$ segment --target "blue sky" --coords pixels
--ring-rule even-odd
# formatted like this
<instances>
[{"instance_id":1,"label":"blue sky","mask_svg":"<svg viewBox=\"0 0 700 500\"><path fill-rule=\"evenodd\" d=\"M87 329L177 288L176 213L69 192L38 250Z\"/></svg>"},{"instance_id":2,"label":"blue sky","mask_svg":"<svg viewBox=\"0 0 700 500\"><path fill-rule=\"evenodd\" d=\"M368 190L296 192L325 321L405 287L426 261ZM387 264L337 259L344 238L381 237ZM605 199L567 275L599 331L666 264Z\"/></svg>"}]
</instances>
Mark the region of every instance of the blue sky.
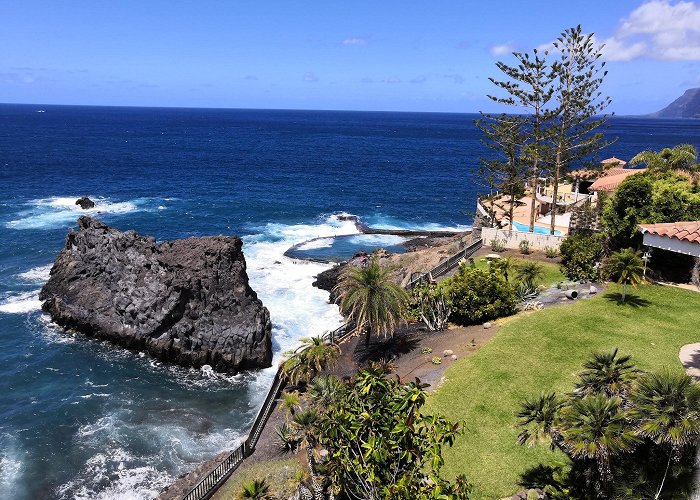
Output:
<instances>
[{"instance_id":1,"label":"blue sky","mask_svg":"<svg viewBox=\"0 0 700 500\"><path fill-rule=\"evenodd\" d=\"M278 1L61 1L4 0L0 5L0 47L0 102L113 105L475 112L496 109L484 96L494 90L487 77L497 75L496 60L511 61L510 50L526 51L552 41L565 28L579 24L607 46L606 55L610 73L604 88L613 99L612 110L620 114L648 113L667 105L687 88L700 86L700 2L686 1L481 1Z\"/></svg>"}]
</instances>

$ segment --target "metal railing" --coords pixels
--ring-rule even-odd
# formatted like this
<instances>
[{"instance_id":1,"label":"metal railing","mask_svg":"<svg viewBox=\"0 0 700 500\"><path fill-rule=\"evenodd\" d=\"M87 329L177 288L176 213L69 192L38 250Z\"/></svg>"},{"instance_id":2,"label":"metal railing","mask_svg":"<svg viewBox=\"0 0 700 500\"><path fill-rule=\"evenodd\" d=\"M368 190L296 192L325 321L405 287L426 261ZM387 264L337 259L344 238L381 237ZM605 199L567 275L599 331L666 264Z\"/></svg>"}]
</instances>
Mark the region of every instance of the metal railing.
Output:
<instances>
[{"instance_id":1,"label":"metal railing","mask_svg":"<svg viewBox=\"0 0 700 500\"><path fill-rule=\"evenodd\" d=\"M234 450L219 464L201 480L184 496L182 500L204 500L209 499L240 465L245 459L253 453L263 429L274 409L275 401L286 384L286 379L282 374L282 365L280 365L274 377L272 385L260 410L257 415L246 440Z\"/></svg>"},{"instance_id":2,"label":"metal railing","mask_svg":"<svg viewBox=\"0 0 700 500\"><path fill-rule=\"evenodd\" d=\"M478 239L466 247L439 264L426 273L424 273L409 282L405 287L409 290L413 288L419 284L431 279L434 279L447 273L459 264L462 260L467 258L481 248L483 241Z\"/></svg>"}]
</instances>

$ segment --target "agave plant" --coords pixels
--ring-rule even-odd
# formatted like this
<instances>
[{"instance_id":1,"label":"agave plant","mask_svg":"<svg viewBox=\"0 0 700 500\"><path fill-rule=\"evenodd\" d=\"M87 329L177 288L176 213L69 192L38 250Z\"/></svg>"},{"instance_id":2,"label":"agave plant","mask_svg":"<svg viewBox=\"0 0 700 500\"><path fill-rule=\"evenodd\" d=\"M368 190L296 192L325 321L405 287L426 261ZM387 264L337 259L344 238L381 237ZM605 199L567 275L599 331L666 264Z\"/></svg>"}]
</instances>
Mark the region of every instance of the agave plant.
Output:
<instances>
[{"instance_id":1,"label":"agave plant","mask_svg":"<svg viewBox=\"0 0 700 500\"><path fill-rule=\"evenodd\" d=\"M256 479L251 481L247 481L243 483L241 491L238 496L238 500L270 500L273 498L269 493L270 486L265 479L259 480Z\"/></svg>"}]
</instances>

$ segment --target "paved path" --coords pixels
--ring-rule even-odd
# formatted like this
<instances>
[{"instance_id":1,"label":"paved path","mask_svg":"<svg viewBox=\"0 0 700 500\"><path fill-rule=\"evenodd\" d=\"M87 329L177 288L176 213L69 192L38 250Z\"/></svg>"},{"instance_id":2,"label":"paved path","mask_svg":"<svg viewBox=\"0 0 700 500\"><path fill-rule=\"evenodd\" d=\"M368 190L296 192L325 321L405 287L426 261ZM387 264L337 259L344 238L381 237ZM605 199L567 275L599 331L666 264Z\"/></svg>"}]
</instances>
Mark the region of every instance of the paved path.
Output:
<instances>
[{"instance_id":1,"label":"paved path","mask_svg":"<svg viewBox=\"0 0 700 500\"><path fill-rule=\"evenodd\" d=\"M680 360L686 371L696 382L700 382L700 343L685 344L680 350L679 355Z\"/></svg>"}]
</instances>

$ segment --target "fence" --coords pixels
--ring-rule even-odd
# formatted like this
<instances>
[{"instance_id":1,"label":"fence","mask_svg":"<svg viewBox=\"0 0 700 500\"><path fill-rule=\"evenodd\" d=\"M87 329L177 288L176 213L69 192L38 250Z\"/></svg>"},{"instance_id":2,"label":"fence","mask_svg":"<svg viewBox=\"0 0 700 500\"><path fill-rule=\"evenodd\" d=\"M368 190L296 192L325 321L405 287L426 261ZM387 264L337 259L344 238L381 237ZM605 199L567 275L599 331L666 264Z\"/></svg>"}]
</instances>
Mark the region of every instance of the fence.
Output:
<instances>
[{"instance_id":1,"label":"fence","mask_svg":"<svg viewBox=\"0 0 700 500\"><path fill-rule=\"evenodd\" d=\"M487 244L494 240L499 240L503 242L506 248L514 249L518 249L521 241L525 240L528 241L530 249L544 250L548 247L559 249L561 242L567 237L536 233L514 231L492 228L482 228L482 239Z\"/></svg>"},{"instance_id":2,"label":"fence","mask_svg":"<svg viewBox=\"0 0 700 500\"><path fill-rule=\"evenodd\" d=\"M407 285L406 288L410 290L422 282L442 276L458 265L462 260L467 258L477 251L482 245L483 239L478 239L460 251L450 257L436 266L428 272L420 275L416 278L411 280Z\"/></svg>"}]
</instances>

